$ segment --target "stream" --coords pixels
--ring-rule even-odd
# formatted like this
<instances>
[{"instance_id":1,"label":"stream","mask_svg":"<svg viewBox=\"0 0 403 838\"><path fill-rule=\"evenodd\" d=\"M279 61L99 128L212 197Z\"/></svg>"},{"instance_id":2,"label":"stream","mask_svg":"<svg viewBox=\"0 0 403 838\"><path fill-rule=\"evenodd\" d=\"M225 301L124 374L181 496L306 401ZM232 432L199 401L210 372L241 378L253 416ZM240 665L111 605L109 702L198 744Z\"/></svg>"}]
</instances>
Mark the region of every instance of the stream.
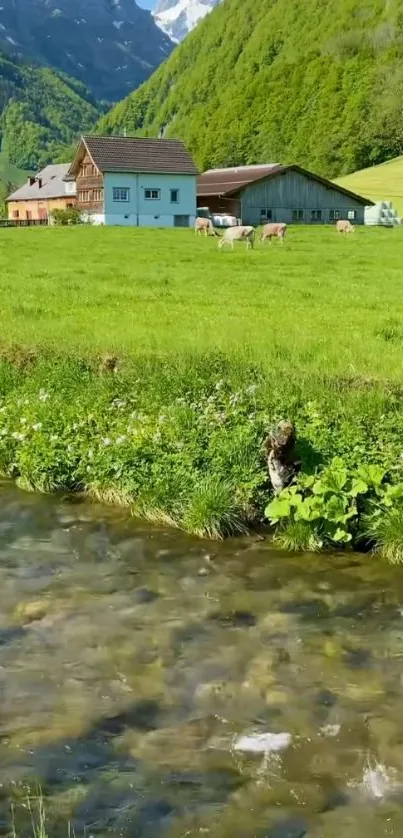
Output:
<instances>
[{"instance_id":1,"label":"stream","mask_svg":"<svg viewBox=\"0 0 403 838\"><path fill-rule=\"evenodd\" d=\"M102 507L68 498L27 495L6 484L1 487L0 522L0 834L7 835L16 821L18 838L32 833L25 798L41 789L46 801L48 837L67 836L69 823L77 836L117 836L139 838L363 838L403 835L403 570L387 566L378 559L349 553L334 555L296 555L280 553L259 536L218 543L197 540L174 530L158 529L132 519L126 511Z\"/></svg>"}]
</instances>

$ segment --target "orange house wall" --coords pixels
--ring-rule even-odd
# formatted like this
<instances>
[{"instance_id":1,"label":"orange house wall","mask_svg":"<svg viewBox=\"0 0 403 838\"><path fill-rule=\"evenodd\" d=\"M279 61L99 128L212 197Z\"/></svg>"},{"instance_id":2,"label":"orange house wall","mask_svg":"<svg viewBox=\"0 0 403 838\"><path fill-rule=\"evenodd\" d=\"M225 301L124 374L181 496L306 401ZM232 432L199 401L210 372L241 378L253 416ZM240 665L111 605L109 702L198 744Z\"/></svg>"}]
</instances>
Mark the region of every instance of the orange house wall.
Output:
<instances>
[{"instance_id":1,"label":"orange house wall","mask_svg":"<svg viewBox=\"0 0 403 838\"><path fill-rule=\"evenodd\" d=\"M48 217L54 209L66 209L68 205L76 206L76 195L72 195L58 198L45 200L8 201L8 218L13 220L15 211L19 211L19 218L15 220L25 220L27 211L31 214L31 220L40 220L39 208L45 209Z\"/></svg>"}]
</instances>

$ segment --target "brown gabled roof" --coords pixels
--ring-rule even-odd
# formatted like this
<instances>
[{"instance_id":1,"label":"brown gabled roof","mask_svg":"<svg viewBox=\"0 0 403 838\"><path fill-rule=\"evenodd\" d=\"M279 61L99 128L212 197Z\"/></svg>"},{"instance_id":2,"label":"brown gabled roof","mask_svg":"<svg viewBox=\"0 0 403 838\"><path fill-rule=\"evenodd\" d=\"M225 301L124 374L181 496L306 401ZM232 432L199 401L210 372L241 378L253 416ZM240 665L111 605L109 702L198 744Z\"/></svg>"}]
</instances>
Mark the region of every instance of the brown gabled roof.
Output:
<instances>
[{"instance_id":1,"label":"brown gabled roof","mask_svg":"<svg viewBox=\"0 0 403 838\"><path fill-rule=\"evenodd\" d=\"M167 173L197 175L198 171L190 154L183 143L177 140L155 139L132 137L117 137L83 136L68 174L74 174L85 148L100 172L120 172Z\"/></svg>"},{"instance_id":2,"label":"brown gabled roof","mask_svg":"<svg viewBox=\"0 0 403 838\"><path fill-rule=\"evenodd\" d=\"M327 188L337 191L364 205L374 206L373 201L350 191L297 165L268 164L260 166L243 166L235 168L208 170L197 178L197 197L220 196L235 196L250 184L273 177L281 176L288 171L296 171L320 183Z\"/></svg>"},{"instance_id":3,"label":"brown gabled roof","mask_svg":"<svg viewBox=\"0 0 403 838\"><path fill-rule=\"evenodd\" d=\"M269 176L276 172L282 171L284 167L275 163L270 164L246 166L216 169L208 170L198 177L197 192L198 196L219 195L225 195L237 191L253 182L260 180Z\"/></svg>"}]
</instances>

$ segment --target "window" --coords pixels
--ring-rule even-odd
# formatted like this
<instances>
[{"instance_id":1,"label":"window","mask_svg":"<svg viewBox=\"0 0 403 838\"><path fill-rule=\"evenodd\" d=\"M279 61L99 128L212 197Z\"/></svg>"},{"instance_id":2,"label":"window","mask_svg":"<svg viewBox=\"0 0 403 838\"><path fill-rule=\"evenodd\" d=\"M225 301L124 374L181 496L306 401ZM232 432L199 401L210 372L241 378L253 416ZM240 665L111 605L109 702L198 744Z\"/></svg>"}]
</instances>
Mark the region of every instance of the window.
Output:
<instances>
[{"instance_id":1,"label":"window","mask_svg":"<svg viewBox=\"0 0 403 838\"><path fill-rule=\"evenodd\" d=\"M322 215L321 210L312 210L311 213L311 221L315 222L316 221L321 221Z\"/></svg>"},{"instance_id":2,"label":"window","mask_svg":"<svg viewBox=\"0 0 403 838\"><path fill-rule=\"evenodd\" d=\"M113 187L113 202L129 202L130 193L130 189L126 187Z\"/></svg>"},{"instance_id":3,"label":"window","mask_svg":"<svg viewBox=\"0 0 403 838\"><path fill-rule=\"evenodd\" d=\"M161 191L160 189L144 189L144 198L147 200L158 200L160 199ZM174 191L176 190L171 190Z\"/></svg>"},{"instance_id":4,"label":"window","mask_svg":"<svg viewBox=\"0 0 403 838\"><path fill-rule=\"evenodd\" d=\"M89 201L89 191L87 190L80 190L78 194L78 198L79 202L84 203L88 203Z\"/></svg>"},{"instance_id":5,"label":"window","mask_svg":"<svg viewBox=\"0 0 403 838\"><path fill-rule=\"evenodd\" d=\"M340 211L336 209L337 210L330 210L330 214L329 215L330 221L338 220L340 217Z\"/></svg>"},{"instance_id":6,"label":"window","mask_svg":"<svg viewBox=\"0 0 403 838\"><path fill-rule=\"evenodd\" d=\"M19 217L19 212L18 210L14 210L13 213L13 218L18 219Z\"/></svg>"},{"instance_id":7,"label":"window","mask_svg":"<svg viewBox=\"0 0 403 838\"><path fill-rule=\"evenodd\" d=\"M99 189L101 188L97 189L94 189L93 192L93 201L96 202L102 202L103 200L103 189Z\"/></svg>"},{"instance_id":8,"label":"window","mask_svg":"<svg viewBox=\"0 0 403 838\"><path fill-rule=\"evenodd\" d=\"M348 213L348 220L352 221L356 219L356 210L349 210Z\"/></svg>"},{"instance_id":9,"label":"window","mask_svg":"<svg viewBox=\"0 0 403 838\"><path fill-rule=\"evenodd\" d=\"M267 221L271 221L272 219L272 210L270 209L266 209L262 208L260 211L260 218L261 222Z\"/></svg>"},{"instance_id":10,"label":"window","mask_svg":"<svg viewBox=\"0 0 403 838\"><path fill-rule=\"evenodd\" d=\"M299 209L297 210L293 210L292 215L292 220L296 222L303 221L304 217L304 213L303 210Z\"/></svg>"},{"instance_id":11,"label":"window","mask_svg":"<svg viewBox=\"0 0 403 838\"><path fill-rule=\"evenodd\" d=\"M179 203L179 189L171 189L170 192L170 199L171 203Z\"/></svg>"}]
</instances>

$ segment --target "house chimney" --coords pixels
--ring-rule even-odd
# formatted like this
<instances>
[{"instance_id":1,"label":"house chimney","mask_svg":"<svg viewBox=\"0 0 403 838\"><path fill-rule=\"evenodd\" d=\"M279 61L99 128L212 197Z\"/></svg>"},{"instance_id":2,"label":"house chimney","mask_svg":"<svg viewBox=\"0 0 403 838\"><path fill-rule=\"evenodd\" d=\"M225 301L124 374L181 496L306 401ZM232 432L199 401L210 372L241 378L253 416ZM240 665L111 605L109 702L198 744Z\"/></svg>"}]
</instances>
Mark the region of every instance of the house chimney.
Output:
<instances>
[{"instance_id":1,"label":"house chimney","mask_svg":"<svg viewBox=\"0 0 403 838\"><path fill-rule=\"evenodd\" d=\"M33 186L35 183L37 178L30 176L28 180L30 186Z\"/></svg>"}]
</instances>

